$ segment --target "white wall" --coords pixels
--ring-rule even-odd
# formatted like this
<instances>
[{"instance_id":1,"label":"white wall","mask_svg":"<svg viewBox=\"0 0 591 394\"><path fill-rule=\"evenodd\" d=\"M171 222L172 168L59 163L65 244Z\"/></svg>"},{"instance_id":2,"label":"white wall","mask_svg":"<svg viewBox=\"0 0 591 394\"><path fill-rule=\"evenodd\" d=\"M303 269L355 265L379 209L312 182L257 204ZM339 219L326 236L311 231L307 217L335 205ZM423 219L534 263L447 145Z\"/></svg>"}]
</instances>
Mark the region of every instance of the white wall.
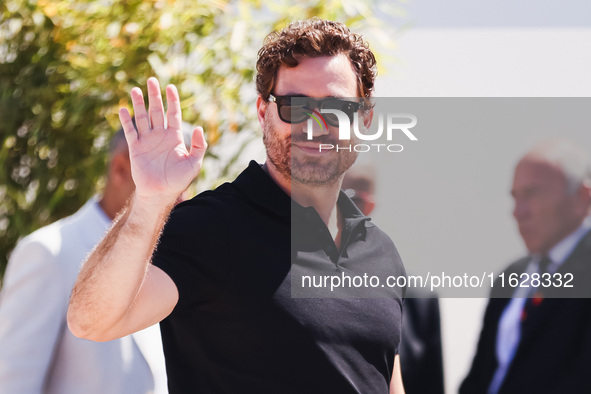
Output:
<instances>
[{"instance_id":1,"label":"white wall","mask_svg":"<svg viewBox=\"0 0 591 394\"><path fill-rule=\"evenodd\" d=\"M426 28L414 27L398 38L398 47L393 54L395 60L386 64L387 74L380 76L377 85L377 96L413 97L591 97L591 28L578 26L581 22L575 18L577 27L543 27L535 26L526 28L516 27L496 27L492 21L487 28L467 27L459 28L435 27ZM486 299L441 299L446 387L447 393L455 393L471 362L479 332ZM496 220L508 241L503 250L496 252L501 262L507 263L524 252L510 214L510 198L501 199L484 214L481 221ZM507 152L506 163L515 163L521 154L528 149L533 141L524 138ZM569 136L582 143L591 153L591 130ZM483 243L476 228L471 232L474 239L465 239L466 245ZM416 251L405 249L405 239L394 239L403 252L412 256ZM512 174L507 167L504 182L509 187ZM429 14L429 8L421 7L419 15ZM426 20L434 23L439 19L429 16ZM557 20L563 21L568 19L557 15ZM435 217L430 219L436 222L439 218Z\"/></svg>"}]
</instances>

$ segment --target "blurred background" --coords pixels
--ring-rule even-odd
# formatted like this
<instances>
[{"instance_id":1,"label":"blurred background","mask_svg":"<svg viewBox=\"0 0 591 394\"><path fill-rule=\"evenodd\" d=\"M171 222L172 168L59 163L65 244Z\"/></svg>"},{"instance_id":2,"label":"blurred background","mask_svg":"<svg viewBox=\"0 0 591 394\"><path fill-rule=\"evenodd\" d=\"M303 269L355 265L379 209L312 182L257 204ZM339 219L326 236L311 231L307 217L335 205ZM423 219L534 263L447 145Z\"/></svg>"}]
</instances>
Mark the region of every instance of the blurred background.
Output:
<instances>
[{"instance_id":1,"label":"blurred background","mask_svg":"<svg viewBox=\"0 0 591 394\"><path fill-rule=\"evenodd\" d=\"M386 97L591 97L591 3L585 0L513 1L506 0L340 1L268 1L144 1L40 1L8 0L0 3L0 251L0 278L12 247L21 236L76 211L91 195L100 191L109 137L119 128L117 113L119 106L129 106L129 90L134 86L144 87L148 77L157 76L163 86L173 82L180 90L184 120L204 127L210 147L202 175L193 187L194 193L232 178L252 158L263 161L264 153L254 110L255 92L253 80L256 53L267 33L294 20L315 15L344 22L355 30L363 33L381 58L376 95ZM503 266L525 253L511 217L510 186L513 166L520 155L546 134L514 139L497 162L497 178L488 180L479 192L494 201L479 218L479 223L492 223L499 233L493 242L504 246L490 251L491 236L481 237L468 222L455 233L474 254L485 253ZM441 299L446 392L454 393L468 370L475 347L486 299ZM404 220L414 217L413 227L421 229L425 241L437 236L420 224L444 220L433 210L421 217L426 201L405 197L394 211L383 210L393 196L381 191L378 183L378 216L397 219L383 222L405 260L422 259L425 248L415 242L417 233L409 232ZM591 131L556 130L556 134L570 137L591 149ZM449 174L447 181L450 188L466 183L463 173ZM430 182L430 178L399 185L402 192ZM392 173L378 173L382 184L390 182Z\"/></svg>"},{"instance_id":2,"label":"blurred background","mask_svg":"<svg viewBox=\"0 0 591 394\"><path fill-rule=\"evenodd\" d=\"M378 96L417 97L591 97L591 43L591 3L584 0L555 1L461 0L410 0L404 4L407 15L396 37L395 58L387 66L388 74L382 75L377 87ZM526 253L512 216L512 200L509 193L515 165L520 157L540 139L560 136L574 140L591 153L591 123L587 122L582 128L558 128L554 130L526 130L508 137L500 132L499 141L488 135L481 140L471 139L474 151L482 153L483 162L481 168L455 166L456 172L422 171L420 179L404 183L395 168L388 173L381 171L379 175L376 216L392 217L381 224L393 238L406 264L434 255L451 256L475 261L490 260L502 268ZM483 298L444 298L440 300L446 393L456 393L472 362L487 300ZM433 158L427 167L436 169L451 162L460 162L467 149L450 134L448 147L454 143L461 148ZM469 193L457 193L458 202L452 206L441 207L441 192L467 189ZM398 181L396 197L380 193L379 185L391 185L393 176ZM413 149L421 150L419 143L428 144L428 136L418 136L419 140ZM377 211L395 199L389 211ZM479 210L474 206L485 201Z\"/></svg>"},{"instance_id":3,"label":"blurred background","mask_svg":"<svg viewBox=\"0 0 591 394\"><path fill-rule=\"evenodd\" d=\"M193 191L211 187L233 177L249 159L242 151L252 142L261 143L255 112L254 68L258 51L266 34L294 20L317 16L341 21L362 32L385 54L392 48L392 27L383 16L395 16L401 9L398 4L382 1L300 1L296 4L288 1L233 1L229 0L131 1L103 0L99 1L10 0L0 2L0 231L0 273L4 272L7 256L19 237L74 212L104 184L105 154L110 136L119 128L118 108L129 105L129 90L136 85L144 88L149 76L157 76L162 86L173 82L180 91L184 121L204 127L210 147L202 175Z\"/></svg>"}]
</instances>

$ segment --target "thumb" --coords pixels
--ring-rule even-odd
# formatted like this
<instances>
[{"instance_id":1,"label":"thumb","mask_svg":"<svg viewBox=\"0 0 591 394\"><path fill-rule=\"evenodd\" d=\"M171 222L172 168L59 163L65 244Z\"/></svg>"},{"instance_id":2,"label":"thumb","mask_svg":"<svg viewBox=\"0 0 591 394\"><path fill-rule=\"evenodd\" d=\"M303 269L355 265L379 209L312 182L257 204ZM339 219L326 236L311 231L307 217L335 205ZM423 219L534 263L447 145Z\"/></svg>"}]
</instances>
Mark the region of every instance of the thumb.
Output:
<instances>
[{"instance_id":1,"label":"thumb","mask_svg":"<svg viewBox=\"0 0 591 394\"><path fill-rule=\"evenodd\" d=\"M193 131L191 141L191 146L189 154L197 161L202 161L203 157L208 146L204 136L204 132L202 127L197 126Z\"/></svg>"}]
</instances>

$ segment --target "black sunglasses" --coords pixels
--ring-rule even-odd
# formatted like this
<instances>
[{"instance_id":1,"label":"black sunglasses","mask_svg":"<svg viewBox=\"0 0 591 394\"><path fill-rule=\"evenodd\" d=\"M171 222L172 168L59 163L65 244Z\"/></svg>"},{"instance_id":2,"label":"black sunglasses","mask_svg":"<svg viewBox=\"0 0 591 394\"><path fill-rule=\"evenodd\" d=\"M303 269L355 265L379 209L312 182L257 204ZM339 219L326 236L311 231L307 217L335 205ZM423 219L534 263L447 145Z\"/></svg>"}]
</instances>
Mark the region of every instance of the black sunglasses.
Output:
<instances>
[{"instance_id":1,"label":"black sunglasses","mask_svg":"<svg viewBox=\"0 0 591 394\"><path fill-rule=\"evenodd\" d=\"M277 96L270 93L269 101L276 102L278 114L281 120L287 123L292 124L302 123L311 117L315 108L322 109L338 110L345 113L349 118L351 125L354 119L354 115L360 108L360 103L336 98L315 99L310 97L302 96ZM321 114L325 121L332 126L339 127L338 117L334 114L325 113Z\"/></svg>"}]
</instances>

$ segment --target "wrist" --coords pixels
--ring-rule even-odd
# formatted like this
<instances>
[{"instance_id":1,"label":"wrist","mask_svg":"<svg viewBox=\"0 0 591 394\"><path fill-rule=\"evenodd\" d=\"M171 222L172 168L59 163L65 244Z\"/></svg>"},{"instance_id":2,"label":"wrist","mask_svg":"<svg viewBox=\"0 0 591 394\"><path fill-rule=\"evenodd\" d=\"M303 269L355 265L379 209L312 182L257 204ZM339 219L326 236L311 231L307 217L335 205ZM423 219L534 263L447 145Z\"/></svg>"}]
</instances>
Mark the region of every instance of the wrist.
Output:
<instances>
[{"instance_id":1,"label":"wrist","mask_svg":"<svg viewBox=\"0 0 591 394\"><path fill-rule=\"evenodd\" d=\"M168 215L174 206L176 201L176 197L166 196L161 194L148 197L139 195L135 193L131 196L130 207L130 215L138 216L147 220L153 218L157 220Z\"/></svg>"}]
</instances>

